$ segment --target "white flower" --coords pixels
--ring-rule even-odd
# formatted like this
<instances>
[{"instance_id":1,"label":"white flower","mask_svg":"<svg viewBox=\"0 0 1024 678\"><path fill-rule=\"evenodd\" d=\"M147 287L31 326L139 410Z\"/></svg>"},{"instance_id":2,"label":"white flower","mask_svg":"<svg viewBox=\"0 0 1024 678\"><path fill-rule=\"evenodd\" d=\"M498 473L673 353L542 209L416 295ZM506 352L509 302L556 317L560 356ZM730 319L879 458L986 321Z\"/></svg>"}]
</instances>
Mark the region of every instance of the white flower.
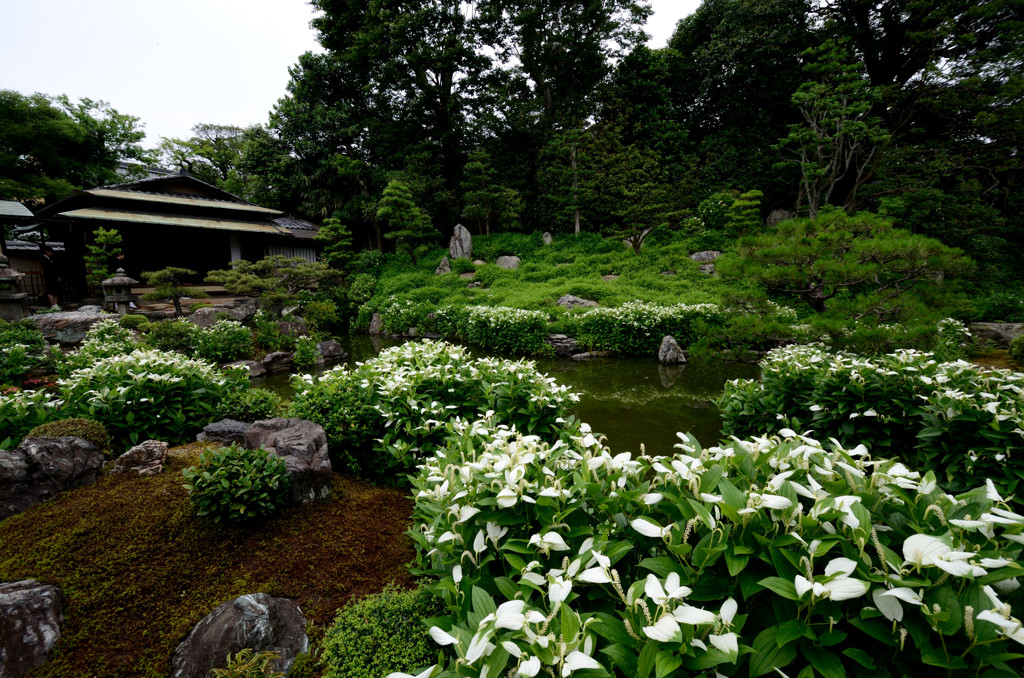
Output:
<instances>
[{"instance_id":1,"label":"white flower","mask_svg":"<svg viewBox=\"0 0 1024 678\"><path fill-rule=\"evenodd\" d=\"M718 616L709 611L684 604L676 608L673 612L673 616L678 622L693 625L712 624L717 620Z\"/></svg>"},{"instance_id":2,"label":"white flower","mask_svg":"<svg viewBox=\"0 0 1024 678\"><path fill-rule=\"evenodd\" d=\"M541 663L538 657L533 656L520 663L515 675L516 678L534 678L539 672L541 667Z\"/></svg>"},{"instance_id":3,"label":"white flower","mask_svg":"<svg viewBox=\"0 0 1024 678\"><path fill-rule=\"evenodd\" d=\"M429 633L432 639L438 644L444 646L459 643L458 639L436 626L433 626L429 629Z\"/></svg>"},{"instance_id":4,"label":"white flower","mask_svg":"<svg viewBox=\"0 0 1024 678\"><path fill-rule=\"evenodd\" d=\"M572 587L572 581L558 577L554 577L549 585L548 594L549 600L552 605L565 600L571 591Z\"/></svg>"},{"instance_id":5,"label":"white flower","mask_svg":"<svg viewBox=\"0 0 1024 678\"><path fill-rule=\"evenodd\" d=\"M655 538L662 538L667 535L671 529L671 525L667 527L663 528L651 521L645 518L639 518L634 520L630 523L634 530L645 536Z\"/></svg>"},{"instance_id":6,"label":"white flower","mask_svg":"<svg viewBox=\"0 0 1024 678\"><path fill-rule=\"evenodd\" d=\"M458 564L453 567L452 574L453 579L456 584L462 581L463 576L463 572L461 564Z\"/></svg>"},{"instance_id":7,"label":"white flower","mask_svg":"<svg viewBox=\"0 0 1024 678\"><path fill-rule=\"evenodd\" d=\"M563 551L570 550L560 535L554 532L548 532L543 535L537 534L532 535L529 541L530 546L535 546L540 550L545 553L549 551Z\"/></svg>"},{"instance_id":8,"label":"white flower","mask_svg":"<svg viewBox=\"0 0 1024 678\"><path fill-rule=\"evenodd\" d=\"M680 584L680 577L676 572L670 572L666 579L664 589L658 578L653 574L648 574L645 586L645 592L658 606L663 605L670 600L679 600L692 593L691 589Z\"/></svg>"},{"instance_id":9,"label":"white flower","mask_svg":"<svg viewBox=\"0 0 1024 678\"><path fill-rule=\"evenodd\" d=\"M386 678L429 678L434 672L437 667L438 666L434 665L415 676L401 672L395 672L388 674Z\"/></svg>"},{"instance_id":10,"label":"white flower","mask_svg":"<svg viewBox=\"0 0 1024 678\"><path fill-rule=\"evenodd\" d=\"M573 651L565 658L562 671L563 678L569 675L573 672L580 669L602 669L601 665L591 657L578 651Z\"/></svg>"},{"instance_id":11,"label":"white flower","mask_svg":"<svg viewBox=\"0 0 1024 678\"><path fill-rule=\"evenodd\" d=\"M712 645L727 655L732 656L738 654L738 636L734 633L730 632L722 635L711 634L708 638Z\"/></svg>"},{"instance_id":12,"label":"white flower","mask_svg":"<svg viewBox=\"0 0 1024 678\"><path fill-rule=\"evenodd\" d=\"M681 631L679 626L675 619L671 616L665 615L652 626L648 626L644 627L644 633L650 638L662 642L669 642L681 640Z\"/></svg>"},{"instance_id":13,"label":"white flower","mask_svg":"<svg viewBox=\"0 0 1024 678\"><path fill-rule=\"evenodd\" d=\"M613 581L604 567L594 567L583 571L577 578L580 581L590 583L601 584L610 583Z\"/></svg>"},{"instance_id":14,"label":"white flower","mask_svg":"<svg viewBox=\"0 0 1024 678\"><path fill-rule=\"evenodd\" d=\"M526 620L523 610L526 601L520 600L515 600L504 603L498 607L495 613L495 628L503 628L513 630L518 630L522 628Z\"/></svg>"}]
</instances>

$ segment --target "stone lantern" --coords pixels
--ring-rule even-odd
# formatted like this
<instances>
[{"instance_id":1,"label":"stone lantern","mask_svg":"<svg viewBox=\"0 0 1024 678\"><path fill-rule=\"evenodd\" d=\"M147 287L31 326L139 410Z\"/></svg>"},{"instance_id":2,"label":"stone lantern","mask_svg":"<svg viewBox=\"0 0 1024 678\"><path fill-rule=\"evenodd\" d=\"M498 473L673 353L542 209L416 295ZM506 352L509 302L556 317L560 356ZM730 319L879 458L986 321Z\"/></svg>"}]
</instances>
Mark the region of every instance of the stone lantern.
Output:
<instances>
[{"instance_id":1,"label":"stone lantern","mask_svg":"<svg viewBox=\"0 0 1024 678\"><path fill-rule=\"evenodd\" d=\"M28 294L20 291L19 280L25 275L10 268L7 256L0 255L0 319L12 322L18 321L30 314L27 301Z\"/></svg>"},{"instance_id":2,"label":"stone lantern","mask_svg":"<svg viewBox=\"0 0 1024 678\"><path fill-rule=\"evenodd\" d=\"M114 277L102 281L105 298L105 306L108 311L115 311L122 316L129 312L131 303L139 300L139 295L132 293L132 286L140 282L127 276L123 268L117 268Z\"/></svg>"}]
</instances>

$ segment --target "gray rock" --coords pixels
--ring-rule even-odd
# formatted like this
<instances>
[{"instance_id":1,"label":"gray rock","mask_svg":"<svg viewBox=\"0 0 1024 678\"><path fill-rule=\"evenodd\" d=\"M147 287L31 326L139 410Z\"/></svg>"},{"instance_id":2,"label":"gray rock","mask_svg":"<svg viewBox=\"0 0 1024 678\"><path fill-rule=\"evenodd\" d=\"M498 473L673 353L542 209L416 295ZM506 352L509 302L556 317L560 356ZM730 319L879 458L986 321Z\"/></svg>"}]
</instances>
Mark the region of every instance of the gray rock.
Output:
<instances>
[{"instance_id":1,"label":"gray rock","mask_svg":"<svg viewBox=\"0 0 1024 678\"><path fill-rule=\"evenodd\" d=\"M587 361L595 359L609 358L615 355L613 351L590 351L588 352L578 353L571 356L572 359L578 361Z\"/></svg>"},{"instance_id":2,"label":"gray rock","mask_svg":"<svg viewBox=\"0 0 1024 678\"><path fill-rule=\"evenodd\" d=\"M409 327L406 332L404 336L411 338L415 338L419 336L419 332L417 327Z\"/></svg>"},{"instance_id":3,"label":"gray rock","mask_svg":"<svg viewBox=\"0 0 1024 678\"><path fill-rule=\"evenodd\" d=\"M154 440L148 440L133 447L116 459L111 469L111 473L118 473L134 471L140 476L150 476L160 474L167 459L168 442Z\"/></svg>"},{"instance_id":4,"label":"gray rock","mask_svg":"<svg viewBox=\"0 0 1024 678\"><path fill-rule=\"evenodd\" d=\"M266 374L267 370L262 362L251 360L240 360L225 364L226 367L238 366L239 367L244 367L248 369L248 376L251 378L258 377Z\"/></svg>"},{"instance_id":5,"label":"gray rock","mask_svg":"<svg viewBox=\"0 0 1024 678\"><path fill-rule=\"evenodd\" d=\"M780 209L770 211L766 221L767 226L774 226L782 221L794 218L795 214L789 211Z\"/></svg>"},{"instance_id":6,"label":"gray rock","mask_svg":"<svg viewBox=\"0 0 1024 678\"><path fill-rule=\"evenodd\" d=\"M457 259L461 258L468 259L472 259L472 237L469 231L461 224L457 224L454 228L452 236L449 243L449 254L452 259Z\"/></svg>"},{"instance_id":7,"label":"gray rock","mask_svg":"<svg viewBox=\"0 0 1024 678\"><path fill-rule=\"evenodd\" d=\"M572 356L577 353L579 349L577 340L564 334L548 334L547 342L554 349L556 356L564 358Z\"/></svg>"},{"instance_id":8,"label":"gray rock","mask_svg":"<svg viewBox=\"0 0 1024 678\"><path fill-rule=\"evenodd\" d=\"M710 262L715 260L721 256L722 252L718 251L711 250L707 251L703 251L694 253L689 256L692 261L700 263L705 262Z\"/></svg>"},{"instance_id":9,"label":"gray rock","mask_svg":"<svg viewBox=\"0 0 1024 678\"><path fill-rule=\"evenodd\" d=\"M436 275L443 275L451 272L451 266L448 257L443 257L440 263L433 273Z\"/></svg>"},{"instance_id":10,"label":"gray rock","mask_svg":"<svg viewBox=\"0 0 1024 678\"><path fill-rule=\"evenodd\" d=\"M475 272L467 272L466 273L462 273L459 277L466 280L471 280L475 278Z\"/></svg>"},{"instance_id":11,"label":"gray rock","mask_svg":"<svg viewBox=\"0 0 1024 678\"><path fill-rule=\"evenodd\" d=\"M716 268L714 263L705 263L699 265L699 271L707 275L714 275L716 272Z\"/></svg>"},{"instance_id":12,"label":"gray rock","mask_svg":"<svg viewBox=\"0 0 1024 678\"><path fill-rule=\"evenodd\" d=\"M512 255L498 256L495 263L500 268L515 270L519 268L521 261L519 257Z\"/></svg>"},{"instance_id":13,"label":"gray rock","mask_svg":"<svg viewBox=\"0 0 1024 678\"><path fill-rule=\"evenodd\" d=\"M383 325L382 316L378 313L374 313L371 319L369 327L369 335L378 336L382 334Z\"/></svg>"},{"instance_id":14,"label":"gray rock","mask_svg":"<svg viewBox=\"0 0 1024 678\"><path fill-rule=\"evenodd\" d=\"M300 321L279 321L277 325L278 330L282 335L294 338L309 336L309 330L305 323Z\"/></svg>"},{"instance_id":15,"label":"gray rock","mask_svg":"<svg viewBox=\"0 0 1024 678\"><path fill-rule=\"evenodd\" d=\"M267 373L271 373L289 371L293 368L294 363L292 352L278 351L269 353L262 359L262 364Z\"/></svg>"},{"instance_id":16,"label":"gray rock","mask_svg":"<svg viewBox=\"0 0 1024 678\"><path fill-rule=\"evenodd\" d=\"M14 451L0 451L0 520L25 510L74 487L94 484L103 462L103 457L93 444L85 439L74 437L25 438Z\"/></svg>"},{"instance_id":17,"label":"gray rock","mask_svg":"<svg viewBox=\"0 0 1024 678\"><path fill-rule=\"evenodd\" d=\"M667 271L662 271L660 274L664 276L674 276L678 273L674 270L665 270Z\"/></svg>"},{"instance_id":18,"label":"gray rock","mask_svg":"<svg viewBox=\"0 0 1024 678\"><path fill-rule=\"evenodd\" d=\"M100 314L105 313L105 309L100 305L89 304L87 305L79 306L75 311L79 313L94 314Z\"/></svg>"},{"instance_id":19,"label":"gray rock","mask_svg":"<svg viewBox=\"0 0 1024 678\"><path fill-rule=\"evenodd\" d=\"M0 678L20 678L26 675L34 668L46 662L51 652L60 639L63 614L60 590L56 586L42 584L32 579L20 581L0 583Z\"/></svg>"},{"instance_id":20,"label":"gray rock","mask_svg":"<svg viewBox=\"0 0 1024 678\"><path fill-rule=\"evenodd\" d=\"M258 308L256 299L239 299L227 304L197 309L188 317L189 321L204 329L208 328L226 315L228 319L240 322L246 322L254 316Z\"/></svg>"},{"instance_id":21,"label":"gray rock","mask_svg":"<svg viewBox=\"0 0 1024 678\"><path fill-rule=\"evenodd\" d=\"M306 621L299 607L292 601L282 598L275 598L263 593L256 593L242 596L222 604L198 623L183 642L176 648L171 661L171 678L207 678L212 668L225 668L227 655L248 648L258 652L268 651L277 652L280 656L273 662L274 670L288 674L297 655L309 651L309 642L305 632Z\"/></svg>"},{"instance_id":22,"label":"gray rock","mask_svg":"<svg viewBox=\"0 0 1024 678\"><path fill-rule=\"evenodd\" d=\"M673 337L667 334L662 341L658 351L658 360L663 365L677 365L686 363L686 355Z\"/></svg>"},{"instance_id":23,"label":"gray rock","mask_svg":"<svg viewBox=\"0 0 1024 678\"><path fill-rule=\"evenodd\" d=\"M473 261L474 266L481 266L486 264L485 260L477 259Z\"/></svg>"},{"instance_id":24,"label":"gray rock","mask_svg":"<svg viewBox=\"0 0 1024 678\"><path fill-rule=\"evenodd\" d=\"M589 307L596 307L599 305L597 301L585 299L572 295L567 294L559 298L555 303L566 308Z\"/></svg>"},{"instance_id":25,"label":"gray rock","mask_svg":"<svg viewBox=\"0 0 1024 678\"><path fill-rule=\"evenodd\" d=\"M542 236L542 240L544 245L549 247L553 242L553 238L550 232L544 232Z\"/></svg>"},{"instance_id":26,"label":"gray rock","mask_svg":"<svg viewBox=\"0 0 1024 678\"><path fill-rule=\"evenodd\" d=\"M71 312L60 312L31 316L25 320L33 323L40 330L47 341L59 343L63 345L70 345L82 342L91 327L101 321L117 317L117 315L98 312L69 311Z\"/></svg>"},{"instance_id":27,"label":"gray rock","mask_svg":"<svg viewBox=\"0 0 1024 678\"><path fill-rule=\"evenodd\" d=\"M318 350L325 361L337 361L346 360L349 356L339 343L335 340L328 340L317 343Z\"/></svg>"},{"instance_id":28,"label":"gray rock","mask_svg":"<svg viewBox=\"0 0 1024 678\"><path fill-rule=\"evenodd\" d=\"M619 276L614 274L608 274L610 275L606 275L602 276L602 280L605 281L611 281L616 280L620 277Z\"/></svg>"},{"instance_id":29,"label":"gray rock","mask_svg":"<svg viewBox=\"0 0 1024 678\"><path fill-rule=\"evenodd\" d=\"M1005 346L1008 346L1016 338L1024 335L1024 324L1018 323L998 323L976 322L968 324L968 328L975 340L988 341Z\"/></svg>"},{"instance_id":30,"label":"gray rock","mask_svg":"<svg viewBox=\"0 0 1024 678\"><path fill-rule=\"evenodd\" d=\"M332 480L326 433L320 425L305 420L289 418L277 418L254 422L244 434L244 446L248 449L262 448L284 460L291 479L291 500L296 503L305 503L326 497L330 492Z\"/></svg>"},{"instance_id":31,"label":"gray rock","mask_svg":"<svg viewBox=\"0 0 1024 678\"><path fill-rule=\"evenodd\" d=\"M480 282L472 282L467 285L468 288L480 288L482 287L482 283Z\"/></svg>"},{"instance_id":32,"label":"gray rock","mask_svg":"<svg viewBox=\"0 0 1024 678\"><path fill-rule=\"evenodd\" d=\"M212 423L204 427L202 431L196 437L197 441L221 443L225 445L229 445L233 443L243 445L245 440L245 435L249 428L250 424L231 419L226 419Z\"/></svg>"}]
</instances>

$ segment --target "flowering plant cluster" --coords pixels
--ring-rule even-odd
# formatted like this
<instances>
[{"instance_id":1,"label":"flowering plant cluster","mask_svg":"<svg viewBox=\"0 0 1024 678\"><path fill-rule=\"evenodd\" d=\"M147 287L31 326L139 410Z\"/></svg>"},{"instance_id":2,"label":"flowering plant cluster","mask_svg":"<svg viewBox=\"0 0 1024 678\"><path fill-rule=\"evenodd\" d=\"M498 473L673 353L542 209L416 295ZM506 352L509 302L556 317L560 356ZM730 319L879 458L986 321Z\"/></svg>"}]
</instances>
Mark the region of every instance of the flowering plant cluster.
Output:
<instances>
[{"instance_id":1,"label":"flowering plant cluster","mask_svg":"<svg viewBox=\"0 0 1024 678\"><path fill-rule=\"evenodd\" d=\"M507 353L534 355L553 352L546 341L548 330L548 318L545 312L502 307L471 306L459 334L472 344L488 350Z\"/></svg>"},{"instance_id":2,"label":"flowering plant cluster","mask_svg":"<svg viewBox=\"0 0 1024 678\"><path fill-rule=\"evenodd\" d=\"M0 385L20 383L21 379L29 370L43 362L46 358L45 343L42 333L34 327L24 322L18 322L12 323L0 319Z\"/></svg>"},{"instance_id":3,"label":"flowering plant cluster","mask_svg":"<svg viewBox=\"0 0 1024 678\"><path fill-rule=\"evenodd\" d=\"M673 336L681 347L686 347L708 333L708 325L720 326L724 319L723 310L716 304L679 304L666 306L636 301L612 308L594 308L569 315L569 331L581 345L600 350L609 350L624 355L656 355L663 337L667 335Z\"/></svg>"},{"instance_id":4,"label":"flowering plant cluster","mask_svg":"<svg viewBox=\"0 0 1024 678\"><path fill-rule=\"evenodd\" d=\"M901 675L1019 675L1024 634L1021 590L1024 517L1011 511L992 483L955 497L941 491L930 472L924 475L895 460L872 459L861 445L849 450L783 429L778 436L733 441L726 446L703 449L687 435L672 456L613 454L584 426L555 443L486 420L449 422L450 442L422 464L415 482L414 530L421 571L439 578L434 590L444 598L452 614L429 629L435 641L454 650L457 659L442 667L429 667L418 676L636 676L640 678L703 675Z\"/></svg>"},{"instance_id":5,"label":"flowering plant cluster","mask_svg":"<svg viewBox=\"0 0 1024 678\"><path fill-rule=\"evenodd\" d=\"M14 390L0 393L0 449L12 449L30 431L40 425L58 418L64 400L47 390Z\"/></svg>"},{"instance_id":6,"label":"flowering plant cluster","mask_svg":"<svg viewBox=\"0 0 1024 678\"><path fill-rule=\"evenodd\" d=\"M98 360L92 366L76 370L69 377L58 382L60 393L64 400L63 417L80 416L99 421L105 425L113 438L120 443L133 443L150 438L182 443L191 438L195 432L216 418L223 398L229 393L249 386L245 369L220 370L210 363L163 351L138 349L127 355L116 355Z\"/></svg>"},{"instance_id":7,"label":"flowering plant cluster","mask_svg":"<svg viewBox=\"0 0 1024 678\"><path fill-rule=\"evenodd\" d=\"M847 445L862 443L874 451L888 450L920 468L936 469L944 487L959 491L977 482L977 478L993 478L1009 492L1015 494L1024 474L1024 461L1011 453L1024 443L1024 374L984 369L964 361L940 363L929 353L905 350L873 358L830 352L818 345L784 347L770 352L762 362L761 382L738 380L727 383L719 404L726 434L743 436L797 427L815 431L820 437L834 437Z\"/></svg>"},{"instance_id":8,"label":"flowering plant cluster","mask_svg":"<svg viewBox=\"0 0 1024 678\"><path fill-rule=\"evenodd\" d=\"M343 438L348 427L355 424L379 438L371 460L359 464L363 470L375 469L382 475L412 472L416 461L432 453L448 434L444 424L452 418L476 419L490 412L501 422L531 434L558 435L577 396L537 371L533 362L491 358L473 358L466 348L443 342L422 341L389 348L373 359L356 365L351 371L342 365L318 376L304 375L293 379L296 393L291 410L294 416L303 416L323 426L330 439ZM369 427L360 408L354 407L350 397L321 397L328 394L337 395L339 388L375 411L376 427Z\"/></svg>"},{"instance_id":9,"label":"flowering plant cluster","mask_svg":"<svg viewBox=\"0 0 1024 678\"><path fill-rule=\"evenodd\" d=\"M934 352L936 358L942 361L964 359L968 357L972 336L967 327L960 321L950 318L945 318L937 323L937 334Z\"/></svg>"},{"instance_id":10,"label":"flowering plant cluster","mask_svg":"<svg viewBox=\"0 0 1024 678\"><path fill-rule=\"evenodd\" d=\"M88 367L104 358L131 353L139 347L132 332L128 329L120 325L116 319L109 319L98 322L89 328L81 345L77 351L66 355L57 364L58 372L62 377L66 377L76 370Z\"/></svg>"}]
</instances>

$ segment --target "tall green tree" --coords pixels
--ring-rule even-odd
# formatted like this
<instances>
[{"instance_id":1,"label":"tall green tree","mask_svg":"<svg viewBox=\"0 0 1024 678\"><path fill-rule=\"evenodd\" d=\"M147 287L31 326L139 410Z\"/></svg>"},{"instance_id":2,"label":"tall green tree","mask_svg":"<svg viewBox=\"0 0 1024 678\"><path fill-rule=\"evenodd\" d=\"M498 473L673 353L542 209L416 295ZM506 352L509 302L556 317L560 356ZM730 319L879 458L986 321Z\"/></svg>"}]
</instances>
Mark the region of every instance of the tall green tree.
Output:
<instances>
[{"instance_id":1,"label":"tall green tree","mask_svg":"<svg viewBox=\"0 0 1024 678\"><path fill-rule=\"evenodd\" d=\"M24 95L11 90L0 90L0 198L39 204L54 201L67 196L74 189L114 183L119 180L118 168L121 161L149 162L153 155L141 146L144 135L138 118L118 112L105 102L83 99L76 103L63 96L54 98L41 94Z\"/></svg>"},{"instance_id":2,"label":"tall green tree","mask_svg":"<svg viewBox=\"0 0 1024 678\"><path fill-rule=\"evenodd\" d=\"M376 218L387 225L385 237L396 242L397 248L407 251L414 266L417 262L417 256L422 254L429 242L437 237L438 233L431 222L429 215L416 205L409 187L401 180L391 180L385 189L376 209Z\"/></svg>"},{"instance_id":3,"label":"tall green tree","mask_svg":"<svg viewBox=\"0 0 1024 678\"><path fill-rule=\"evenodd\" d=\"M461 187L463 192L464 206L461 216L476 225L479 233L490 235L492 224L501 224L505 227L513 229L517 226L521 203L518 192L502 184L496 177L496 172L486 151L478 149L470 153L469 160L465 165Z\"/></svg>"},{"instance_id":4,"label":"tall green tree","mask_svg":"<svg viewBox=\"0 0 1024 678\"><path fill-rule=\"evenodd\" d=\"M159 148L165 164L174 165L207 182L219 186L225 183L239 164L244 151L245 137L245 130L236 126L199 123L192 128L193 136L187 139L163 137Z\"/></svg>"}]
</instances>

